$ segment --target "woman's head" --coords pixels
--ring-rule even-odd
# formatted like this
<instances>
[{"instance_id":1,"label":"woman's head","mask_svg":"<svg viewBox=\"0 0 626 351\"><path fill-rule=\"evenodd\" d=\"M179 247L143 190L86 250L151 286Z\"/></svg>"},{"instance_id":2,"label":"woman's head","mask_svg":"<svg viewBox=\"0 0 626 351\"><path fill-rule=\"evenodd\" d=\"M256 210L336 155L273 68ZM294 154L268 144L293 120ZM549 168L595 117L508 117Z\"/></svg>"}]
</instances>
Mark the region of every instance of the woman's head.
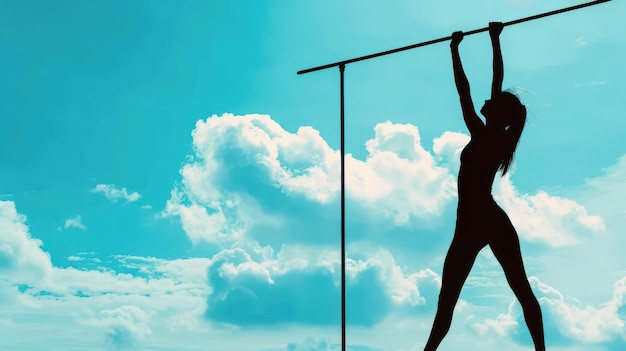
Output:
<instances>
[{"instance_id":1,"label":"woman's head","mask_svg":"<svg viewBox=\"0 0 626 351\"><path fill-rule=\"evenodd\" d=\"M514 124L519 124L526 116L526 110L524 106L520 101L517 96L510 92L505 91L500 93L490 100L485 101L485 103L480 112L485 116L487 122L487 126L491 128L495 127L497 129L508 129Z\"/></svg>"},{"instance_id":2,"label":"woman's head","mask_svg":"<svg viewBox=\"0 0 626 351\"><path fill-rule=\"evenodd\" d=\"M486 101L480 112L486 117L488 129L497 133L504 133L503 144L503 157L500 166L504 176L512 162L514 153L518 143L526 121L526 108L520 101L517 96L510 92L502 92L495 97Z\"/></svg>"}]
</instances>

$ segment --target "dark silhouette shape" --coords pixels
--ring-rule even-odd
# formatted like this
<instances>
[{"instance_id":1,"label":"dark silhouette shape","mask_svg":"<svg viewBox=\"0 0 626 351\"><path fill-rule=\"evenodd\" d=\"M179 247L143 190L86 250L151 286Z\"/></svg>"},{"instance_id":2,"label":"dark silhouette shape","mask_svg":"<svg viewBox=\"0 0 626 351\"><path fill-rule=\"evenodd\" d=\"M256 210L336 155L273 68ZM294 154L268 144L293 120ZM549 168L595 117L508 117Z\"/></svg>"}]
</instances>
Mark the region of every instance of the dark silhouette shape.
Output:
<instances>
[{"instance_id":1,"label":"dark silhouette shape","mask_svg":"<svg viewBox=\"0 0 626 351\"><path fill-rule=\"evenodd\" d=\"M507 280L523 309L525 320L537 351L545 351L542 316L540 306L529 284L523 264L517 233L509 218L492 197L491 190L496 173L500 169L505 174L509 168L526 120L526 109L514 94L501 91L503 76L503 66L499 38L504 25L499 22L490 22L489 29L493 50L493 78L491 99L486 101L480 112L485 116L486 126L476 113L470 94L470 87L462 67L458 47L464 35L461 31L452 34L451 47L455 81L459 96L465 122L471 134L471 139L461 154L461 164L458 176L458 203L455 233L444 263L441 289L434 323L424 351L435 351L450 328L454 308L459 297L463 285L480 250L488 244L503 269Z\"/></svg>"}]
</instances>

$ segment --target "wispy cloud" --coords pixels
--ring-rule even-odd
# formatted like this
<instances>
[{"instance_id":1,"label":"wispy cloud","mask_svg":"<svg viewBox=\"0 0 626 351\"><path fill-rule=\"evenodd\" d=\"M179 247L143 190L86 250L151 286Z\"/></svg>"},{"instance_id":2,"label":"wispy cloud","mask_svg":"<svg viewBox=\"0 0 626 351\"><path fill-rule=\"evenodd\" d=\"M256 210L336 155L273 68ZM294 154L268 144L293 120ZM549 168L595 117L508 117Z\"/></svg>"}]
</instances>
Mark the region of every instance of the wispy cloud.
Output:
<instances>
[{"instance_id":1,"label":"wispy cloud","mask_svg":"<svg viewBox=\"0 0 626 351\"><path fill-rule=\"evenodd\" d=\"M590 81L583 83L575 82L574 85L575 88L587 87L591 87L600 86L606 84L607 82L606 80L603 80L599 81Z\"/></svg>"},{"instance_id":2,"label":"wispy cloud","mask_svg":"<svg viewBox=\"0 0 626 351\"><path fill-rule=\"evenodd\" d=\"M290 343L286 346L288 351L336 351L341 349L341 344L331 343L327 338L317 338L307 337L306 340L300 343Z\"/></svg>"},{"instance_id":3,"label":"wispy cloud","mask_svg":"<svg viewBox=\"0 0 626 351\"><path fill-rule=\"evenodd\" d=\"M95 188L90 191L97 193L102 193L105 197L113 202L118 202L116 201L120 199L124 199L128 202L135 202L140 198L140 194L136 192L129 193L126 188L117 189L115 185L111 184L98 184Z\"/></svg>"},{"instance_id":4,"label":"wispy cloud","mask_svg":"<svg viewBox=\"0 0 626 351\"><path fill-rule=\"evenodd\" d=\"M71 217L65 220L63 227L56 228L60 231L63 229L75 228L77 229L86 230L87 228L82 222L82 218L80 215L76 215L78 216Z\"/></svg>"}]
</instances>

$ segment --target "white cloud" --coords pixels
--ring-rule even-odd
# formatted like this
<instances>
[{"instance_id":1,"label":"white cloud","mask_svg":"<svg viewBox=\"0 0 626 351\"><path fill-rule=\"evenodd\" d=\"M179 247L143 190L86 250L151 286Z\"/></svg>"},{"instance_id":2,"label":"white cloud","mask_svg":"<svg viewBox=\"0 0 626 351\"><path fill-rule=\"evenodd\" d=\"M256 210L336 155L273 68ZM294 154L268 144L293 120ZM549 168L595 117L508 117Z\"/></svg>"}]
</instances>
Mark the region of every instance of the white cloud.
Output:
<instances>
[{"instance_id":1,"label":"white cloud","mask_svg":"<svg viewBox=\"0 0 626 351\"><path fill-rule=\"evenodd\" d=\"M361 260L347 259L346 266L346 275L354 278L358 277L358 274L368 269L376 269L378 272L378 278L386 289L387 294L396 305L407 305L411 307L418 305L422 305L426 303L425 298L420 294L419 287L422 283L428 284L433 283L440 287L441 281L439 275L427 268L417 272L408 274L404 272L402 268L397 265L394 258L388 250L380 249L375 252L368 252L366 260Z\"/></svg>"},{"instance_id":2,"label":"white cloud","mask_svg":"<svg viewBox=\"0 0 626 351\"><path fill-rule=\"evenodd\" d=\"M184 200L189 198L182 191L172 190L171 194L171 198L167 201L165 210L161 214L166 217L171 216L176 216L180 218L184 230L192 243L196 244L204 242L226 246L230 243L241 239L244 235L249 224L249 218L233 204L241 203L236 194L229 195L231 199L224 201L217 200L199 204ZM227 217L227 211L234 207L233 214Z\"/></svg>"},{"instance_id":3,"label":"white cloud","mask_svg":"<svg viewBox=\"0 0 626 351\"><path fill-rule=\"evenodd\" d=\"M110 294L126 294L130 292L138 295L164 292L198 291L198 297L208 293L206 282L206 270L211 260L200 258L173 260L127 256L117 256L113 257L126 269L136 269L138 273L142 273L163 278L147 280L130 274L116 272L110 269L100 268L96 270L80 270L73 268L60 268L52 266L49 255L40 248L43 244L40 240L32 238L26 225L26 217L18 213L13 202L0 200L0 260L0 269L5 271L4 276L7 281L13 284L26 284L32 287L33 291L45 291L64 296L72 296L79 291L90 296L102 296ZM66 257L70 261L83 261L85 255L93 256L88 252ZM89 260L99 262L98 258L90 256Z\"/></svg>"},{"instance_id":4,"label":"white cloud","mask_svg":"<svg viewBox=\"0 0 626 351\"><path fill-rule=\"evenodd\" d=\"M34 348L58 346L64 349L63 339L90 344L101 342L104 335L110 348L117 349L146 342L150 344L155 326L161 328L175 322L171 317L177 313L186 313L188 325L194 325L199 333L206 333L206 328L202 324L201 310L205 309L206 297L210 291L207 282L206 272L210 260L201 258L173 260L127 256L112 257L124 268L135 273L119 273L107 268L84 270L54 267L51 262L49 254L42 250L42 242L31 237L26 222L26 217L18 213L12 201L0 201L0 271L2 275L0 282L0 313L8 322L2 327L11 337L0 340L0 348L11 349L12 342L22 343L32 337L20 331L36 329L41 331L37 338L42 344ZM71 262L97 259L89 252L66 257ZM28 321L28 328L25 328L24 321Z\"/></svg>"},{"instance_id":5,"label":"white cloud","mask_svg":"<svg viewBox=\"0 0 626 351\"><path fill-rule=\"evenodd\" d=\"M129 256L114 257L123 267L137 273L123 274L108 269L86 270L53 267L47 254L41 248L42 243L29 235L24 216L18 214L12 201L0 202L1 248L3 266L10 267L9 281L16 284L26 284L30 287L23 293L2 288L2 293L17 298L17 308L35 312L46 306L57 312L71 306L77 306L72 316L93 326L115 346L150 343L160 325L166 322L173 331L188 325L202 331L202 313L221 312L213 315L211 320L245 325L274 311L271 307L272 298L298 306L310 306L320 312L320 306L337 299L339 256L337 251L324 246L284 245L276 254L272 246L262 246L252 239L240 236L233 241L223 237L224 245L235 245L208 259L167 260ZM428 268L418 270L400 266L393 255L386 249L367 249L354 245L349 247L347 265L349 291L361 300L351 302L351 322L371 326L396 313L410 313L420 306L433 306L440 282L438 275ZM373 158L386 157L416 172L432 172L437 180L439 166L442 175L449 174L443 167L458 167L453 164L468 137L457 133L446 133L435 140L434 157L420 147L418 130L409 126L384 123L377 127L376 135L367 145L370 156L362 165L375 165ZM519 195L507 178L497 188L509 191L515 200L508 212L519 212L518 220L532 222L534 218L550 217L557 220L535 223L536 227L557 229L557 239L580 235L580 229L601 229L600 223L572 201L540 193L533 195ZM544 305L562 309L561 315L578 315L572 325L563 327L584 340L606 340L597 335L617 335L618 322L597 311L581 308L567 300L542 288ZM201 204L210 203L210 196L197 200L213 190L205 184L195 192L188 193L198 201L178 208L185 215L197 217L195 225L187 228L187 232L195 232L199 240L205 240L207 216L220 214ZM479 332L500 335L515 325L506 314L486 323ZM225 222L236 216L230 210L249 209L230 196L219 205ZM265 311L258 316L233 314L233 309L243 306L234 302L252 303ZM335 323L334 319L307 320L309 309L294 314L281 316L286 321ZM616 287L616 298L609 312L619 310L624 295ZM89 252L67 257L71 261L78 261ZM572 231L559 221L566 221L574 222ZM255 299L267 297L269 305L265 306ZM308 196L310 202L323 202L319 197ZM370 198L383 202L385 197L377 195ZM310 304L311 297L320 299L318 304ZM374 175L380 176L376 167L371 166ZM189 218L182 222L188 225L195 223ZM370 307L364 312L360 303ZM305 287L299 295L292 293ZM591 320L605 321L593 324Z\"/></svg>"},{"instance_id":6,"label":"white cloud","mask_svg":"<svg viewBox=\"0 0 626 351\"><path fill-rule=\"evenodd\" d=\"M225 247L244 238L259 218L272 218L267 222L284 223L274 214L269 217L257 203L261 198L253 198L248 192L264 186L284 193L272 193L272 196L285 196L285 200L299 196L323 206L337 199L339 188L339 153L328 145L312 127L300 127L296 133L288 133L267 115L253 115L237 116L226 114L198 121L193 136L195 154L181 170L182 185L175 188L163 214L180 218L185 231L193 243L208 242ZM347 200L370 220L386 221L390 219L395 226L407 226L428 221L440 215L456 196L455 175L458 171L460 153L470 137L462 133L446 132L434 140L432 154L423 148L417 126L384 122L374 128L375 136L365 144L368 154L364 162L346 154L346 180ZM600 233L605 230L601 217L589 215L584 207L572 200L550 195L542 191L532 194L520 194L511 182L512 171L503 178L497 176L494 191L496 198L507 212L523 238L530 241L556 246L570 245L578 242L577 237Z\"/></svg>"},{"instance_id":7,"label":"white cloud","mask_svg":"<svg viewBox=\"0 0 626 351\"><path fill-rule=\"evenodd\" d=\"M475 319L471 314L470 317L466 322L470 324L474 331L481 337L490 336L500 337L506 336L518 326L518 324L514 310L516 301L512 301L506 314L500 314L494 319L487 319L483 322L476 322L472 323Z\"/></svg>"},{"instance_id":8,"label":"white cloud","mask_svg":"<svg viewBox=\"0 0 626 351\"><path fill-rule=\"evenodd\" d=\"M539 191L535 194L520 194L511 181L511 174L507 173L504 177L497 176L494 185L494 197L507 213L521 236L531 242L540 242L555 247L574 244L578 242L578 237L605 233L604 221L601 217L588 214L586 208L573 200L556 196L550 195L544 191Z\"/></svg>"},{"instance_id":9,"label":"white cloud","mask_svg":"<svg viewBox=\"0 0 626 351\"><path fill-rule=\"evenodd\" d=\"M35 279L39 279L48 274L52 269L52 265L50 260L50 256L41 249L42 241L37 239L32 238L26 225L26 217L17 212L14 201L0 201L0 270L7 269L21 273L24 279L28 281Z\"/></svg>"},{"instance_id":10,"label":"white cloud","mask_svg":"<svg viewBox=\"0 0 626 351\"><path fill-rule=\"evenodd\" d=\"M152 206L150 205L143 205L139 208L146 209L152 209Z\"/></svg>"},{"instance_id":11,"label":"white cloud","mask_svg":"<svg viewBox=\"0 0 626 351\"><path fill-rule=\"evenodd\" d=\"M257 115L235 116L227 113L220 117L213 116L204 121L198 121L192 134L197 159L204 163L191 163L181 171L184 177L183 182L200 201L209 201L219 194L214 185L208 183L224 165L216 157L216 153L224 152L226 147L238 150L239 157L261 167L273 183L289 194L300 194L311 200L324 203L330 200L338 192L339 160L338 152L331 149L315 129L308 127L302 127L294 134L287 132L267 115Z\"/></svg>"},{"instance_id":12,"label":"white cloud","mask_svg":"<svg viewBox=\"0 0 626 351\"><path fill-rule=\"evenodd\" d=\"M456 187L454 177L447 168L439 166L432 155L422 147L418 128L409 124L395 124L385 122L375 125L375 137L366 142L366 147L369 154L365 162L354 160L360 167L354 167L352 171L350 162L346 165L347 173L346 182L349 195L357 201L363 203L373 215L379 215L392 220L394 224L399 226L409 224L414 221L424 220L441 214L444 207L455 197ZM451 140L447 143L452 143L456 141L453 134ZM451 135L444 135L444 139Z\"/></svg>"},{"instance_id":13,"label":"white cloud","mask_svg":"<svg viewBox=\"0 0 626 351\"><path fill-rule=\"evenodd\" d=\"M140 194L136 192L128 193L127 188L118 189L115 185L111 184L97 184L91 191L95 193L102 193L105 197L113 202L117 202L120 199L124 199L128 202L135 202L140 198Z\"/></svg>"},{"instance_id":14,"label":"white cloud","mask_svg":"<svg viewBox=\"0 0 626 351\"><path fill-rule=\"evenodd\" d=\"M300 127L296 133L288 133L267 115L253 115L237 116L225 114L220 117L213 116L204 121L198 121L193 134L194 154L181 170L182 183L173 190L163 215L179 217L188 236L194 244L203 241L224 246L242 239L259 218L265 218L266 222L278 225L283 222L280 218L266 215L244 188L255 189L252 184L258 183L256 189L269 186L287 199L303 198L322 206L338 200L340 179L339 152L330 148L317 131L310 127ZM375 136L365 144L369 153L365 162L346 154L346 190L348 200L368 211L373 218L391 219L396 226L409 225L439 215L455 195L455 181L448 169L437 164L434 157L422 147L419 132L415 126L394 124L387 122L375 126ZM238 189L230 183L239 178Z\"/></svg>"},{"instance_id":15,"label":"white cloud","mask_svg":"<svg viewBox=\"0 0 626 351\"><path fill-rule=\"evenodd\" d=\"M300 323L314 325L334 324L338 322L331 311L338 308L336 296L339 291L339 256L336 250L284 245L275 257L271 247L262 247L255 243L250 243L245 247L235 247L223 250L213 257L209 270L209 282L214 290L209 297L207 315L212 321L244 326L281 323ZM434 302L440 282L438 275L428 269L415 272L399 267L390 253L386 249L364 250L360 247L350 246L346 263L346 289L351 298L347 306L350 316L347 321L352 325L375 325L392 313L411 313L413 307L425 305L428 300ZM274 308L277 303L291 308L278 310ZM256 306L249 311L241 306ZM427 296L420 290L426 286ZM369 306L364 310L363 305Z\"/></svg>"},{"instance_id":16,"label":"white cloud","mask_svg":"<svg viewBox=\"0 0 626 351\"><path fill-rule=\"evenodd\" d=\"M82 223L82 219L80 215L76 215L78 216L70 217L71 218L65 220L64 227L63 226L64 229L75 228L85 230L88 228ZM59 230L61 229L59 226Z\"/></svg>"},{"instance_id":17,"label":"white cloud","mask_svg":"<svg viewBox=\"0 0 626 351\"><path fill-rule=\"evenodd\" d=\"M626 340L626 316L623 311L626 304L626 277L620 279L615 283L612 298L601 306L584 305L578 300L566 297L556 289L542 282L536 277L530 277L529 280L535 291L542 307L544 327L552 338L557 338L553 333L558 333L567 340L581 342L587 345L599 344L616 340ZM476 322L473 316L466 321L470 325L472 330L482 337L491 334L495 336L502 337L507 335L512 336L519 333L520 329L527 328L518 301L512 301L506 314L500 314L494 319L487 319L482 322Z\"/></svg>"},{"instance_id":18,"label":"white cloud","mask_svg":"<svg viewBox=\"0 0 626 351\"><path fill-rule=\"evenodd\" d=\"M300 343L289 343L287 346L287 351L335 351L341 349L341 345L333 344L329 343L328 339L322 338L309 338L304 341Z\"/></svg>"},{"instance_id":19,"label":"white cloud","mask_svg":"<svg viewBox=\"0 0 626 351\"><path fill-rule=\"evenodd\" d=\"M114 309L106 309L101 312L102 319L100 321L102 324L107 326L108 330L105 335L106 337L106 345L118 350L124 348L131 347L135 347L138 341L144 340L148 336L152 334L152 329L148 326L149 315L143 310L135 306L124 305Z\"/></svg>"},{"instance_id":20,"label":"white cloud","mask_svg":"<svg viewBox=\"0 0 626 351\"><path fill-rule=\"evenodd\" d=\"M626 196L626 184L623 180L626 175L626 153L616 160L614 164L601 170L602 174L593 178L586 179L583 187L574 194L589 207L609 217L625 219L621 214L626 207L623 200Z\"/></svg>"},{"instance_id":21,"label":"white cloud","mask_svg":"<svg viewBox=\"0 0 626 351\"><path fill-rule=\"evenodd\" d=\"M626 277L622 278L615 283L612 297L603 307L584 306L578 301L566 298L555 289L533 277L530 280L532 285L544 295L540 300L547 308L557 322L561 333L576 340L588 343L596 343L609 341L616 338L626 339L625 316L618 311L626 305Z\"/></svg>"},{"instance_id":22,"label":"white cloud","mask_svg":"<svg viewBox=\"0 0 626 351\"><path fill-rule=\"evenodd\" d=\"M597 81L593 80L595 81L589 81L585 83L583 83L575 82L574 85L575 88L587 87L591 87L600 86L605 84L608 82L605 80Z\"/></svg>"},{"instance_id":23,"label":"white cloud","mask_svg":"<svg viewBox=\"0 0 626 351\"><path fill-rule=\"evenodd\" d=\"M588 44L587 39L583 36L579 36L575 41L578 46L582 47L587 45Z\"/></svg>"},{"instance_id":24,"label":"white cloud","mask_svg":"<svg viewBox=\"0 0 626 351\"><path fill-rule=\"evenodd\" d=\"M438 162L449 169L452 174L457 175L460 165L460 155L463 149L470 140L470 137L466 134L455 132L446 131L440 137L433 139L433 150Z\"/></svg>"}]
</instances>

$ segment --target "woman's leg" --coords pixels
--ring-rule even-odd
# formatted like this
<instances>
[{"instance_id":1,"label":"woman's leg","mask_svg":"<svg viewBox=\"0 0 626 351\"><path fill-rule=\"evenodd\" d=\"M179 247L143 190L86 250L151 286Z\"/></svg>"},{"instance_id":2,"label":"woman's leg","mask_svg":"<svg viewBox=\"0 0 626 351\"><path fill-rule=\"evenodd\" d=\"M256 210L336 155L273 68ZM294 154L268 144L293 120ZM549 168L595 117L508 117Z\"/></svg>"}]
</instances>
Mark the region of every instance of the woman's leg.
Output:
<instances>
[{"instance_id":1,"label":"woman's leg","mask_svg":"<svg viewBox=\"0 0 626 351\"><path fill-rule=\"evenodd\" d=\"M532 290L527 278L524 267L521 254L518 236L513 226L506 216L507 221L503 232L499 232L495 234L496 238L490 244L492 252L503 268L506 278L511 288L522 307L525 320L537 351L545 351L545 346L542 317L540 306Z\"/></svg>"},{"instance_id":2,"label":"woman's leg","mask_svg":"<svg viewBox=\"0 0 626 351\"><path fill-rule=\"evenodd\" d=\"M471 243L460 242L456 234L448 251L444 264L442 278L442 284L439 296L438 306L432 329L424 351L432 351L436 350L450 328L454 308L457 302L462 287L469 273L477 255L481 248Z\"/></svg>"}]
</instances>

